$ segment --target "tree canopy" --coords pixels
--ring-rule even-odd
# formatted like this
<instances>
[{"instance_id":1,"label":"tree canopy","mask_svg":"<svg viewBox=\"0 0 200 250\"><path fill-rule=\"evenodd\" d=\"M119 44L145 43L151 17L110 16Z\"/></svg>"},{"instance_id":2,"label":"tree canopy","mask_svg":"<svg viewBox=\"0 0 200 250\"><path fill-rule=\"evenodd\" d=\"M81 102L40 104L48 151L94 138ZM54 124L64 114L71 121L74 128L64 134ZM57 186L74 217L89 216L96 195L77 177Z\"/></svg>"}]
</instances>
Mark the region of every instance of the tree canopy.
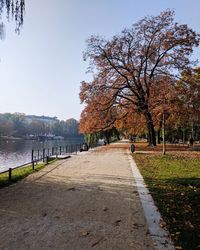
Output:
<instances>
[{"instance_id":1,"label":"tree canopy","mask_svg":"<svg viewBox=\"0 0 200 250\"><path fill-rule=\"evenodd\" d=\"M102 120L109 126L116 124L117 121L122 120L127 116L134 115L142 115L145 121L148 131L149 141L151 145L156 145L155 130L154 131L155 123L154 118L155 114L155 110L152 105L156 98L160 100L161 104L166 103L167 94L164 99L160 98L164 81L166 90L174 87L176 78L183 70L191 68L194 63L190 59L194 46L199 46L200 35L196 33L185 24L179 24L174 21L174 11L167 10L156 16L146 17L135 24L130 28L126 28L118 35L116 35L109 40L105 39L100 36L91 36L87 41L87 48L84 54L84 60L89 59L90 65L90 70L94 73L94 77L93 81L88 83L83 81L81 87L80 96L81 102L87 104L81 115L81 127L89 119L96 119L101 121L97 123L104 129L105 127ZM156 97L154 92L157 88L158 92Z\"/></svg>"},{"instance_id":2,"label":"tree canopy","mask_svg":"<svg viewBox=\"0 0 200 250\"><path fill-rule=\"evenodd\" d=\"M2 20L4 13L6 18L9 22L10 19L14 20L14 21L16 25L15 30L18 34L19 32L21 27L22 27L24 19L25 5L25 0L0 0L0 20ZM5 25L3 21L0 24L0 37L1 39L4 38L5 32Z\"/></svg>"}]
</instances>

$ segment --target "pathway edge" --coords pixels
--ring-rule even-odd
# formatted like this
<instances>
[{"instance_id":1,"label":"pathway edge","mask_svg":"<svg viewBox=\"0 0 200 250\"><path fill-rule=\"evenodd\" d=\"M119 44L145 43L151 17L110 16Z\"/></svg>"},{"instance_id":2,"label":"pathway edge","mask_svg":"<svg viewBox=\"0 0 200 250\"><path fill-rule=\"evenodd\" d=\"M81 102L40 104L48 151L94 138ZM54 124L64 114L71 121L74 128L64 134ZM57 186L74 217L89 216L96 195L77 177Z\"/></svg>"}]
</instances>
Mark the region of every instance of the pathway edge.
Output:
<instances>
[{"instance_id":1,"label":"pathway edge","mask_svg":"<svg viewBox=\"0 0 200 250\"><path fill-rule=\"evenodd\" d=\"M170 238L170 234L167 230L160 227L160 223L162 220L160 213L155 205L152 197L150 193L138 168L134 160L131 156L129 152L128 153L128 159L129 159L132 172L136 185L137 190L139 194L140 200L141 201L144 212L145 217L148 225L149 231L153 241L155 249L158 250L173 250L175 249L173 244Z\"/></svg>"}]
</instances>

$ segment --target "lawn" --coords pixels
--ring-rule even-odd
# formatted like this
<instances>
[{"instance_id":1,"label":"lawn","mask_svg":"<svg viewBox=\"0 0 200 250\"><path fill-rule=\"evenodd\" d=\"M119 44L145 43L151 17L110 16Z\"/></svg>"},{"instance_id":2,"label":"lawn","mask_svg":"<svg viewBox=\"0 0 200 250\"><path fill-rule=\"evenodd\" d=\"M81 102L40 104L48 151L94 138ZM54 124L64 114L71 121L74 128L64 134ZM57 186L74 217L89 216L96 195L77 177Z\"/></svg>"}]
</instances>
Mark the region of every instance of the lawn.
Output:
<instances>
[{"instance_id":1,"label":"lawn","mask_svg":"<svg viewBox=\"0 0 200 250\"><path fill-rule=\"evenodd\" d=\"M35 166L34 170L32 169L32 165L29 165L25 167L20 168L13 170L12 171L12 179L13 180L9 181L8 172L6 173L0 174L0 188L7 186L24 178L30 174L40 170L46 166L46 163L40 163L36 165ZM55 161L56 160L53 160L48 163L51 163Z\"/></svg>"},{"instance_id":2,"label":"lawn","mask_svg":"<svg viewBox=\"0 0 200 250\"><path fill-rule=\"evenodd\" d=\"M168 229L170 232L175 245L179 249L191 250L196 249L200 249L200 157L196 157L196 155L191 152L186 154L183 152L176 152L163 156L159 153L149 154L134 154L134 158L154 199L155 202L160 211Z\"/></svg>"}]
</instances>

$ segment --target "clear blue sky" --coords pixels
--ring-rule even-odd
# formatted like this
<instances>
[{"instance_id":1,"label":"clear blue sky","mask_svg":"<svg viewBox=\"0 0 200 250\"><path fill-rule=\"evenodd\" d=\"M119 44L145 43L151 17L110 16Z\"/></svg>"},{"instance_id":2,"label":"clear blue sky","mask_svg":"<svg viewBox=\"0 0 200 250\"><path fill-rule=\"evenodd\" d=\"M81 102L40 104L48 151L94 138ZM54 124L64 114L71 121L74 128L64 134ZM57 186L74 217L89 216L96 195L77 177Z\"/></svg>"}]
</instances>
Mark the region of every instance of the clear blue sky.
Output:
<instances>
[{"instance_id":1,"label":"clear blue sky","mask_svg":"<svg viewBox=\"0 0 200 250\"><path fill-rule=\"evenodd\" d=\"M22 112L28 114L56 116L60 119L65 120L72 117L79 119L82 108L79 99L80 81L89 79L89 75L85 73L88 65L87 62L83 62L82 53L85 48L85 41L91 34L98 34L108 37L120 32L125 27L130 27L131 25L147 15L157 15L162 11L168 8L173 8L176 12L176 21L180 23L186 23L196 31L200 33L200 18L199 14L200 6L200 0L102 0L26 0L26 11L24 25L20 35L15 34L13 24L7 25L6 34L6 39L0 42L0 113L9 112ZM195 53L196 59L200 54L200 49L197 49Z\"/></svg>"}]
</instances>

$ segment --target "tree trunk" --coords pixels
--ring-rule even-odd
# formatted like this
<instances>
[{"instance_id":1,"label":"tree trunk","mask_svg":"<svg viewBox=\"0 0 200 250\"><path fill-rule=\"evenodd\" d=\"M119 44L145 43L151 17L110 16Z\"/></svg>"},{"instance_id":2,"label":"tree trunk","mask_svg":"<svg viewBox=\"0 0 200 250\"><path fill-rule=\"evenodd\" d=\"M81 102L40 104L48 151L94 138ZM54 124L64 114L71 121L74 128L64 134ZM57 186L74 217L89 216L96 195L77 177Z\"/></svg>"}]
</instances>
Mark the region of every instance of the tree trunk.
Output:
<instances>
[{"instance_id":1,"label":"tree trunk","mask_svg":"<svg viewBox=\"0 0 200 250\"><path fill-rule=\"evenodd\" d=\"M161 142L161 134L162 124L162 120L160 120L159 127L157 133L157 138L158 136L157 141L157 143L160 144Z\"/></svg>"},{"instance_id":2,"label":"tree trunk","mask_svg":"<svg viewBox=\"0 0 200 250\"><path fill-rule=\"evenodd\" d=\"M163 137L162 135L163 139L163 155L167 154L166 153L166 145L165 132L165 111L163 111Z\"/></svg>"},{"instance_id":3,"label":"tree trunk","mask_svg":"<svg viewBox=\"0 0 200 250\"><path fill-rule=\"evenodd\" d=\"M105 131L104 133L107 145L108 143L109 145L110 141L109 135L108 131Z\"/></svg>"},{"instance_id":4,"label":"tree trunk","mask_svg":"<svg viewBox=\"0 0 200 250\"><path fill-rule=\"evenodd\" d=\"M156 146L156 137L155 133L154 126L151 113L148 111L147 110L144 114L147 122L148 133L149 139L149 145L154 146Z\"/></svg>"},{"instance_id":5,"label":"tree trunk","mask_svg":"<svg viewBox=\"0 0 200 250\"><path fill-rule=\"evenodd\" d=\"M161 129L159 128L157 132L157 143L160 144L161 144L161 139L160 141L161 137Z\"/></svg>"}]
</instances>

